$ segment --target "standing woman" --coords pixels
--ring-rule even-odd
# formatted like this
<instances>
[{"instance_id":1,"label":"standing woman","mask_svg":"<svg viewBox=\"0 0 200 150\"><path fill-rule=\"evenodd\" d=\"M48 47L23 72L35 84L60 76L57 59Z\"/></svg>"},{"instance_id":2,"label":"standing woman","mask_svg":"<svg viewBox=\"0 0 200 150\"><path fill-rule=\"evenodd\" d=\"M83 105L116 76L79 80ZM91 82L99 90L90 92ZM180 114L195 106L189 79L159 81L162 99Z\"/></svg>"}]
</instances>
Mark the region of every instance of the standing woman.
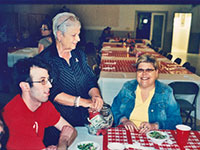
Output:
<instances>
[{"instance_id":1,"label":"standing woman","mask_svg":"<svg viewBox=\"0 0 200 150\"><path fill-rule=\"evenodd\" d=\"M56 15L53 19L53 33L55 37L55 42L37 56L35 57L40 57L52 66L52 70L50 73L54 79L53 86L50 92L50 99L54 105L64 118L73 126L83 126L88 123L87 117L89 116L89 111L93 112L98 111L102 108L103 104L103 100L101 97L98 87L96 78L90 67L88 66L84 52L81 50L76 49L76 45L80 40L79 36L81 27L80 23L76 16L71 13L65 12ZM46 137L52 138L56 135L47 135ZM50 130L54 130L55 134L55 129L50 129L47 133L50 134ZM47 141L53 140L48 138Z\"/></svg>"},{"instance_id":2,"label":"standing woman","mask_svg":"<svg viewBox=\"0 0 200 150\"><path fill-rule=\"evenodd\" d=\"M38 51L39 53L46 48L51 44L52 44L52 34L51 23L48 21L44 20L42 23L40 30L42 38L42 39L39 40L38 47Z\"/></svg>"}]
</instances>

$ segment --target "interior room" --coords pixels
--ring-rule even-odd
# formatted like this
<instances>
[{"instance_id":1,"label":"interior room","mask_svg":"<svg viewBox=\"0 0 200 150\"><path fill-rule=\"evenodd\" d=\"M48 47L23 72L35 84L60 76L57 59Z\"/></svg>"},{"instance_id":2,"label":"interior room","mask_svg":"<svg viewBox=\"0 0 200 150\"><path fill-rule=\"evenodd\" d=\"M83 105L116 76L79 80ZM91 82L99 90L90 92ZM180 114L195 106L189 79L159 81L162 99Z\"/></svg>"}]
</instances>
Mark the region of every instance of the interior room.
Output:
<instances>
[{"instance_id":1,"label":"interior room","mask_svg":"<svg viewBox=\"0 0 200 150\"><path fill-rule=\"evenodd\" d=\"M172 2L168 0L161 2L158 0L127 0L121 1L107 0L101 1L95 0L95 2L91 0L84 1L82 0L71 1L63 0L58 0L53 2L50 0L41 1L37 0L26 0L20 1L2 0L0 3L0 42L1 46L0 51L0 69L1 74L0 79L0 108L4 107L16 94L15 87L13 87L13 82L11 78L12 67L17 61L17 59L9 57L14 52L21 49L26 48L33 53L29 57L34 56L38 54L38 43L41 38L41 33L40 33L42 21L46 19L51 20L57 13L66 11L74 13L79 19L81 23L80 41L77 46L84 50L86 43L93 43L95 47L100 54L103 54L103 48L100 44L100 38L103 30L108 27L111 29L114 39L120 38L124 43L123 39L141 39L156 52L167 58L167 54L173 55L170 61L174 63L177 58L181 59L179 66L179 68L183 68L183 64L189 62L194 69L192 71L186 68L190 73L188 74L194 74L194 79L187 74L183 75L183 78L190 80L188 81L196 80L200 87L200 23L199 19L200 15L200 3L196 0L187 0L184 2L176 1ZM131 72L118 74L109 70L113 67L107 66L107 72L101 68L101 59L98 65L98 81L100 88L104 87L106 89L101 89L102 95L106 94L105 99L111 101L123 85L124 82L136 77ZM196 108L197 110L197 117L196 130L200 132L200 112L198 108L200 107L199 94L197 100ZM168 85L171 78L163 79L169 75L161 75L161 80ZM132 59L131 55L127 54L128 60ZM178 76L174 75L176 80L180 80ZM192 114L193 120L195 115ZM109 56L109 53L104 54ZM170 75L176 74L175 72Z\"/></svg>"}]
</instances>

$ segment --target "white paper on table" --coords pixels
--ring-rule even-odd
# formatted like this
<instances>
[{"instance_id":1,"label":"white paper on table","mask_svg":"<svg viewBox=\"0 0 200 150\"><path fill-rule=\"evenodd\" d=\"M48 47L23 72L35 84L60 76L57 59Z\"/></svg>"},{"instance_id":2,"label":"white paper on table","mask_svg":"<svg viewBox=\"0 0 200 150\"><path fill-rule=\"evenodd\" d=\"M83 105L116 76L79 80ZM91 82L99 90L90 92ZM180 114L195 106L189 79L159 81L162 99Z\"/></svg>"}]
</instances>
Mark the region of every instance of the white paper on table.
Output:
<instances>
[{"instance_id":1,"label":"white paper on table","mask_svg":"<svg viewBox=\"0 0 200 150\"><path fill-rule=\"evenodd\" d=\"M115 69L115 67L104 67L101 69L110 70Z\"/></svg>"},{"instance_id":2,"label":"white paper on table","mask_svg":"<svg viewBox=\"0 0 200 150\"><path fill-rule=\"evenodd\" d=\"M111 46L106 46L101 49L103 50L110 50Z\"/></svg>"},{"instance_id":3,"label":"white paper on table","mask_svg":"<svg viewBox=\"0 0 200 150\"><path fill-rule=\"evenodd\" d=\"M104 64L112 65L116 65L116 62L105 62Z\"/></svg>"}]
</instances>

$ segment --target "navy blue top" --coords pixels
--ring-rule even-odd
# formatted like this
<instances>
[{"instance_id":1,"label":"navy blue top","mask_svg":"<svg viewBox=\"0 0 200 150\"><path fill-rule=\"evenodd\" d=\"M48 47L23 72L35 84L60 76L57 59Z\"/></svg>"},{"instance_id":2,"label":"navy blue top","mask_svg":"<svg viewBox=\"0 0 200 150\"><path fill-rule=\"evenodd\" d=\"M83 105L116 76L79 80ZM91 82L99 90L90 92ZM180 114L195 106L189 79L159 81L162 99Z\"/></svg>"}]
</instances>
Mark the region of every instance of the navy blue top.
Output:
<instances>
[{"instance_id":1,"label":"navy blue top","mask_svg":"<svg viewBox=\"0 0 200 150\"><path fill-rule=\"evenodd\" d=\"M53 103L54 105L61 114L68 122L74 126L81 126L88 122L87 119L88 115L88 111L87 108L80 107L76 108L73 106L66 106L58 103L53 99L57 96L56 95L62 92L66 93L73 96L80 96L87 99L91 97L88 94L89 90L94 87L98 87L96 78L90 67L88 66L84 52L76 49L72 51L71 52L70 64L67 63L65 59L59 57L56 46L57 45L53 44L44 50L38 55L35 57L42 57L45 61L51 65L52 69L50 72L51 77L54 79L52 87L50 93L50 99Z\"/></svg>"}]
</instances>

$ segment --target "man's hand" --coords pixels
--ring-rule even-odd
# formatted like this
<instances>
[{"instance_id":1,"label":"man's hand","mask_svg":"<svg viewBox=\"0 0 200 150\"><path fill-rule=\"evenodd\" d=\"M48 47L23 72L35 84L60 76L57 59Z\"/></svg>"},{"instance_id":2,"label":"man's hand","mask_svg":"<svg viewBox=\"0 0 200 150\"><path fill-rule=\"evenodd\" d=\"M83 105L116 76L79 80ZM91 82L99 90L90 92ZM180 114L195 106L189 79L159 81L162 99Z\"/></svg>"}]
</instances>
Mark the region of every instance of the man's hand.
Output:
<instances>
[{"instance_id":1,"label":"man's hand","mask_svg":"<svg viewBox=\"0 0 200 150\"><path fill-rule=\"evenodd\" d=\"M68 146L69 147L75 139L77 135L77 132L75 128L74 128L70 126L66 125L62 128L61 132L58 145L57 150L66 150Z\"/></svg>"}]
</instances>

